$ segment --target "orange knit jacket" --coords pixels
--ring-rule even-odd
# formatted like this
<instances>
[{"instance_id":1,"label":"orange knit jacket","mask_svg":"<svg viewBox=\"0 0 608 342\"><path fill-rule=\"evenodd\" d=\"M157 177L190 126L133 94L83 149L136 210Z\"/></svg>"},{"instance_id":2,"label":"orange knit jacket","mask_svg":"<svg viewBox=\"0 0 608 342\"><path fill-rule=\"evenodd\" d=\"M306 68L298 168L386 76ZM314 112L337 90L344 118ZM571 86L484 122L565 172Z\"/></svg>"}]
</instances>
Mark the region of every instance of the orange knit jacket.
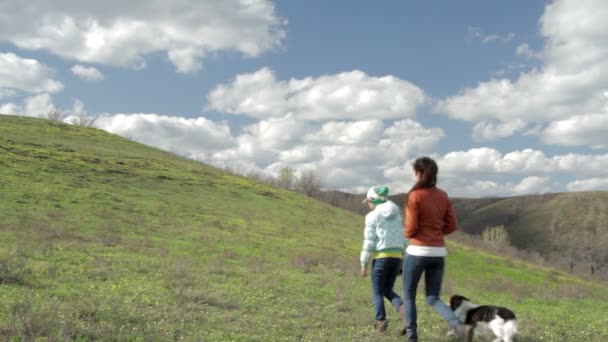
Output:
<instances>
[{"instance_id":1,"label":"orange knit jacket","mask_svg":"<svg viewBox=\"0 0 608 342\"><path fill-rule=\"evenodd\" d=\"M444 236L454 232L457 228L457 221L451 201L449 200L446 192L440 189L434 187L432 188L421 188L410 192L408 196L405 208L404 234L409 240L409 245L421 246L438 247L445 246Z\"/></svg>"}]
</instances>

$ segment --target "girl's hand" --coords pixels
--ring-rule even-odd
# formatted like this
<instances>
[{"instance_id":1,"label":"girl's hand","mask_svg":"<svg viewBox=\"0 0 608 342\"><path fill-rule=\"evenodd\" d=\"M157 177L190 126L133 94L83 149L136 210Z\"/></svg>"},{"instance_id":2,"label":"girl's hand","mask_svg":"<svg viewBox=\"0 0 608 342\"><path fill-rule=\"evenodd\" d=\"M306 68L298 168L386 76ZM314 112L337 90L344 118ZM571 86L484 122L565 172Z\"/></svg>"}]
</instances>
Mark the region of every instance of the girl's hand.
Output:
<instances>
[{"instance_id":1,"label":"girl's hand","mask_svg":"<svg viewBox=\"0 0 608 342\"><path fill-rule=\"evenodd\" d=\"M361 267L360 272L361 277L365 277L367 276L367 272L366 267Z\"/></svg>"}]
</instances>

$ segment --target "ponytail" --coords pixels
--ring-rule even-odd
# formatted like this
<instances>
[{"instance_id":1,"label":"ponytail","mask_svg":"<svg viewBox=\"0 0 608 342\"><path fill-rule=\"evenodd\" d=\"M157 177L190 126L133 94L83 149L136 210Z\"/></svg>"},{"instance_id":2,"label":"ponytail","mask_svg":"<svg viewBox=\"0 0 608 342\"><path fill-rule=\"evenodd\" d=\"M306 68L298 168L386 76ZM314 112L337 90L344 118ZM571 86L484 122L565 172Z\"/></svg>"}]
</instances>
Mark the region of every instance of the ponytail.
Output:
<instances>
[{"instance_id":1,"label":"ponytail","mask_svg":"<svg viewBox=\"0 0 608 342\"><path fill-rule=\"evenodd\" d=\"M416 159L412 166L415 172L420 174L420 180L411 188L410 192L418 189L425 188L431 188L436 186L437 180L438 167L435 161L428 157L423 157Z\"/></svg>"}]
</instances>

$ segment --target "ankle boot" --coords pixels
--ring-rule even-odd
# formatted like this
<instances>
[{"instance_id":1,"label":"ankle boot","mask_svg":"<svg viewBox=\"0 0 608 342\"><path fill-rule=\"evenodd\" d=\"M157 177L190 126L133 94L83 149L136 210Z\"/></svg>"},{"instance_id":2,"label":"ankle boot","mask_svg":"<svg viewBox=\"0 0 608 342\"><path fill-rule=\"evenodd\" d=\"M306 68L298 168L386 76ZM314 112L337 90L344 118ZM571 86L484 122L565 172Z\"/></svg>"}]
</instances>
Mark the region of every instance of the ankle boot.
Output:
<instances>
[{"instance_id":1,"label":"ankle boot","mask_svg":"<svg viewBox=\"0 0 608 342\"><path fill-rule=\"evenodd\" d=\"M407 330L407 323L405 315L405 306L406 305L402 304L399 309L399 313L401 318L401 327L399 331L402 336L406 334Z\"/></svg>"},{"instance_id":2,"label":"ankle boot","mask_svg":"<svg viewBox=\"0 0 608 342\"><path fill-rule=\"evenodd\" d=\"M382 333L384 333L386 330L388 326L388 320L376 320L374 326L377 332Z\"/></svg>"}]
</instances>

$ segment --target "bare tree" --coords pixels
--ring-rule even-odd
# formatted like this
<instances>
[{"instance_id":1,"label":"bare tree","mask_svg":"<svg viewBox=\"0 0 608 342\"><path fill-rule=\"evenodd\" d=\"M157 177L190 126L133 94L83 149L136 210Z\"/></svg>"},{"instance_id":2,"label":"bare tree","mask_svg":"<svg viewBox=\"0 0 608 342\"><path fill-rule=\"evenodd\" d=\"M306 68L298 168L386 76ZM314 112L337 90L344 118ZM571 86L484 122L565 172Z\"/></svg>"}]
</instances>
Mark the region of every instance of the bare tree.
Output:
<instances>
[{"instance_id":1,"label":"bare tree","mask_svg":"<svg viewBox=\"0 0 608 342\"><path fill-rule=\"evenodd\" d=\"M582 259L588 264L591 276L593 275L598 271L607 266L608 266L608 248L607 244L600 238L596 232L587 232L584 237L582 241Z\"/></svg>"},{"instance_id":2,"label":"bare tree","mask_svg":"<svg viewBox=\"0 0 608 342\"><path fill-rule=\"evenodd\" d=\"M321 181L318 175L312 170L308 170L303 172L298 179L296 187L297 190L303 193L309 197L318 198L322 186Z\"/></svg>"},{"instance_id":3,"label":"bare tree","mask_svg":"<svg viewBox=\"0 0 608 342\"><path fill-rule=\"evenodd\" d=\"M273 183L273 181L272 176L269 175L264 173L264 172L253 169L249 169L247 170L243 170L241 173L242 176L259 181L264 182Z\"/></svg>"},{"instance_id":4,"label":"bare tree","mask_svg":"<svg viewBox=\"0 0 608 342\"><path fill-rule=\"evenodd\" d=\"M556 255L558 260L562 263L566 264L571 274L574 273L575 268L583 259L583 245L580 241L580 236L578 232L570 231L560 234L558 230L553 228L555 226L552 222L550 228L552 228L549 237L554 243L557 248Z\"/></svg>"},{"instance_id":5,"label":"bare tree","mask_svg":"<svg viewBox=\"0 0 608 342\"><path fill-rule=\"evenodd\" d=\"M561 254L561 258L565 261L568 267L570 273L573 273L576 265L580 260L581 258L581 254L579 249L578 246L571 245L569 246L565 246L561 249L563 253Z\"/></svg>"},{"instance_id":6,"label":"bare tree","mask_svg":"<svg viewBox=\"0 0 608 342\"><path fill-rule=\"evenodd\" d=\"M46 118L50 120L61 122L66 118L66 116L61 110L57 109L53 109L46 114Z\"/></svg>"},{"instance_id":7,"label":"bare tree","mask_svg":"<svg viewBox=\"0 0 608 342\"><path fill-rule=\"evenodd\" d=\"M73 122L74 125L84 127L98 128L97 125L98 116L87 116L87 115L83 113L78 113L80 114L77 114L74 121Z\"/></svg>"}]
</instances>

